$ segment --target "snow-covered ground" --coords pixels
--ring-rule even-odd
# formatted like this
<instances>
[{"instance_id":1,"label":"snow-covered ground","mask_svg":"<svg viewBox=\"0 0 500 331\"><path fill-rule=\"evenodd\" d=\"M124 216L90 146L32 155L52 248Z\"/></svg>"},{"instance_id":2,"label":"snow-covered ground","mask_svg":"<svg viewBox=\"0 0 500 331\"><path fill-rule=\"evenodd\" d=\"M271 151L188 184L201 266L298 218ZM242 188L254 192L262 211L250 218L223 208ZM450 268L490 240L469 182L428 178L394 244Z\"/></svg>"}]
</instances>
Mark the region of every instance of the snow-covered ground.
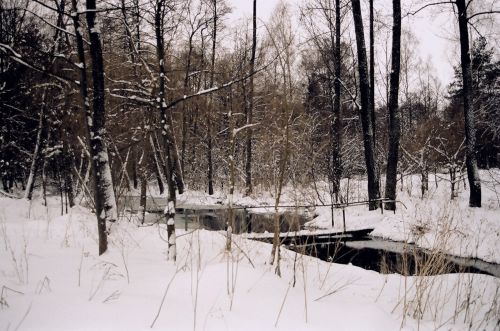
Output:
<instances>
[{"instance_id":1,"label":"snow-covered ground","mask_svg":"<svg viewBox=\"0 0 500 331\"><path fill-rule=\"evenodd\" d=\"M201 231L187 232L178 229L178 258L176 262L168 261L165 229L160 226L139 227L123 220L111 228L109 251L101 256L97 255L96 218L84 207L74 207L68 215L60 216L59 201L51 197L47 208L36 200L32 202L0 197L0 330L149 330L154 321L153 329L164 330L426 330L497 330L500 313L500 279L491 276L472 274L458 274L427 277L404 277L396 274L384 275L347 265L333 264L282 249L281 277L277 276L268 261L271 249L270 245L234 236L235 244L231 253L224 252L225 238L222 232ZM376 231L382 231L386 223L398 224L395 216L373 214L378 220L366 219L378 226ZM362 224L364 215L373 215L360 209L348 210L349 222L354 223L354 214ZM486 198L481 217L491 217ZM414 214L426 205L412 207ZM320 209L317 224L325 216ZM480 217L472 211L466 217ZM412 214L405 211L403 222Z\"/></svg>"},{"instance_id":2,"label":"snow-covered ground","mask_svg":"<svg viewBox=\"0 0 500 331\"><path fill-rule=\"evenodd\" d=\"M396 213L386 212L382 215L380 211L372 212L367 211L365 207L354 207L346 210L346 219L347 227L355 228L367 226L375 229L371 235L399 241L414 243L424 248L437 249L453 255L479 258L489 262L500 263L500 171L496 169L491 171L481 171L482 184L482 208L472 208L468 207L469 191L464 188L463 181L458 184L458 195L454 200L450 200L450 183L443 179L446 175L429 176L429 190L422 199L420 191L420 179L416 176L409 177L404 181L403 190L398 190L398 198L404 205L398 204ZM320 228L331 228L331 212L329 208L322 207L319 211L319 216L310 223ZM341 222L337 222L336 227L340 226ZM436 178L439 183L435 185ZM340 214L337 219L341 219Z\"/></svg>"},{"instance_id":3,"label":"snow-covered ground","mask_svg":"<svg viewBox=\"0 0 500 331\"><path fill-rule=\"evenodd\" d=\"M482 208L472 208L468 206L469 193L462 180L456 184L457 196L454 200L450 199L450 185L447 174L429 174L429 190L422 199L421 194L419 175L405 176L402 189L398 180L398 201L396 213L375 211L369 211L366 205L345 207L346 230L355 230L367 228L375 228L371 235L397 241L403 241L430 249L436 249L457 256L479 258L488 262L500 263L500 169L480 170L482 182ZM280 205L318 205L331 203L327 182L318 182L316 186L297 188L286 186ZM333 209L334 226L332 228L332 211L329 206L312 208L306 211L316 217L307 224L311 230L343 230L343 218L341 209ZM235 196L235 204L242 206L271 206L268 208L252 209L252 212L265 212L272 213L275 199L269 191L258 191L251 197ZM188 191L180 197L179 203L189 205L206 205L227 204L227 197L221 193L211 196L201 192ZM342 191L345 198L348 193L350 202L367 200L366 189L367 185L365 180L352 179L348 182L345 178L342 182ZM302 208L299 212L305 212Z\"/></svg>"}]
</instances>

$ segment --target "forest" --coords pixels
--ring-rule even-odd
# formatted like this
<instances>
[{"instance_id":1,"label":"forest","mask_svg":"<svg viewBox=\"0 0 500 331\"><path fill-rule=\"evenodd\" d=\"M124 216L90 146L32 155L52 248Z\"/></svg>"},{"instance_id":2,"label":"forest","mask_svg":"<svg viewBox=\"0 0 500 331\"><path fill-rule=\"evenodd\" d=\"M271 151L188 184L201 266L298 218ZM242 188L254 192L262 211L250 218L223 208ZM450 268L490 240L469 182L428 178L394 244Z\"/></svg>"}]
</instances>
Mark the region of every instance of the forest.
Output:
<instances>
[{"instance_id":1,"label":"forest","mask_svg":"<svg viewBox=\"0 0 500 331\"><path fill-rule=\"evenodd\" d=\"M406 233L390 234L384 214L409 220L412 235L425 235L445 225L424 223L420 209L439 219L461 218L447 225L448 236L454 225L467 227L461 243L425 242L405 239L429 250L481 259L498 266L500 256L493 238L481 254L482 231L500 234L500 122L500 60L498 47L500 7L495 1L452 0L448 1L353 0L247 1L245 15L240 14L243 1L215 0L2 0L0 6L0 161L2 211L1 226L5 244L4 258L14 263L17 276L24 267L28 284L28 261L24 239L25 267L13 247L22 244L19 233L9 238L9 218L19 210L28 210L28 218L46 208L47 230L53 218L67 218L84 208L93 218L94 241L75 253L79 261L87 250L97 259L120 250L130 285L122 233L132 217L134 230L157 226L162 248L178 274L195 244L185 242L191 233L178 220L198 194L206 205L223 206L221 237L227 259L228 285L236 251L244 253L243 260L259 259L280 278L292 262L295 289L296 261L283 239L283 211L314 210L313 228L346 231L346 215L348 231L374 227L378 236L404 242ZM241 233L239 210L263 207L268 211L269 251L255 256L241 248L248 240ZM450 18L441 28L453 55L445 65L420 52L426 37L413 21L426 16L431 21L440 14ZM479 325L470 320L471 329L499 327L498 274L487 281L492 302ZM156 198L164 201L157 221L147 221ZM234 273L227 288L232 308L236 279ZM1 308L8 307L4 290L14 288L5 281L0 298ZM348 211L352 204L360 218L353 228ZM442 77L437 66L451 66L452 78ZM411 318L425 320L425 308L418 306ZM198 233L198 250L213 237ZM15 331L33 314L30 307ZM50 281L43 280L39 292L50 289ZM287 289L275 325L276 329L288 293ZM410 316L405 296L402 316ZM108 278L112 262L103 266ZM194 307L194 330L199 328ZM101 282L91 297L101 292ZM126 202L136 198L136 206Z\"/></svg>"}]
</instances>

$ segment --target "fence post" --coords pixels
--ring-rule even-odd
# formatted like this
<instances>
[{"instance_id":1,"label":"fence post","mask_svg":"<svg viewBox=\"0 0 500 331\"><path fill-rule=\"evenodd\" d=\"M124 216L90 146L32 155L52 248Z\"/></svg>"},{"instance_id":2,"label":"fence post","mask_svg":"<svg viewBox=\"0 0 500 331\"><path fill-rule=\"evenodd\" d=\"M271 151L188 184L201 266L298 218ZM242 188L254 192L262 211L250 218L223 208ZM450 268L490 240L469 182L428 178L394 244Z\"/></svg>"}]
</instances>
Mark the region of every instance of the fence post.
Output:
<instances>
[{"instance_id":1,"label":"fence post","mask_svg":"<svg viewBox=\"0 0 500 331\"><path fill-rule=\"evenodd\" d=\"M334 227L334 206L332 201L331 209L331 213L332 221L331 220L332 230Z\"/></svg>"},{"instance_id":2,"label":"fence post","mask_svg":"<svg viewBox=\"0 0 500 331\"><path fill-rule=\"evenodd\" d=\"M343 220L343 232L345 235L346 230L345 215L345 209L343 206L342 210Z\"/></svg>"}]
</instances>

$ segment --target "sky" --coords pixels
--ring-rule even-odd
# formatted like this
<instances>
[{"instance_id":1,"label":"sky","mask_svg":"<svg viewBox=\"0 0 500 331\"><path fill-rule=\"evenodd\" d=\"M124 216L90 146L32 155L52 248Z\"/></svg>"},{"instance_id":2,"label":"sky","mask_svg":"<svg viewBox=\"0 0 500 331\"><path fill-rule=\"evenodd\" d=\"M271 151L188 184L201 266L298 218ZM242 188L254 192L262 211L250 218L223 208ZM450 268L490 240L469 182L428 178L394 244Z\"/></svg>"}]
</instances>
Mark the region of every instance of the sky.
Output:
<instances>
[{"instance_id":1,"label":"sky","mask_svg":"<svg viewBox=\"0 0 500 331\"><path fill-rule=\"evenodd\" d=\"M458 40L454 40L456 30L453 24L456 21L450 8L429 8L422 11L415 16L404 18L402 24L403 28L410 28L418 39L418 54L424 62L428 58L434 66L436 75L444 86L450 83L453 77L453 65L458 63ZM252 6L253 0L228 0L228 2L233 8L233 13L231 14L230 21L236 22L252 15ZM257 0L257 17L265 21L268 21L274 8L280 0ZM375 8L388 15L391 15L392 7L390 0L380 0L375 2ZM290 3L297 13L299 5L305 1L298 0L284 0ZM408 2L403 1L403 6L408 5ZM419 8L419 5L413 5L414 9ZM363 17L367 21L367 14ZM404 16L405 9L402 10Z\"/></svg>"}]
</instances>

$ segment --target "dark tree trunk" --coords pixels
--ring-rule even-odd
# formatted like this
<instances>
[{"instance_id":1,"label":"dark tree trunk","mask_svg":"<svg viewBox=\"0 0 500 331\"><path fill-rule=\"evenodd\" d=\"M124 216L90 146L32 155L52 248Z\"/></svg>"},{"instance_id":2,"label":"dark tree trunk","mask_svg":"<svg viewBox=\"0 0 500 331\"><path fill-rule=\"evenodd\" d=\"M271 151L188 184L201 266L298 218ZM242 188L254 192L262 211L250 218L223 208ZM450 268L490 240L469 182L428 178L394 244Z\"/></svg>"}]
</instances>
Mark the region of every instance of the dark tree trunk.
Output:
<instances>
[{"instance_id":1,"label":"dark tree trunk","mask_svg":"<svg viewBox=\"0 0 500 331\"><path fill-rule=\"evenodd\" d=\"M63 164L64 186L64 190L66 194L70 208L75 205L75 199L74 188L73 177L71 169L73 168L73 152L68 144L67 129L63 129L63 134L64 136L62 140L63 146L62 160Z\"/></svg>"},{"instance_id":2,"label":"dark tree trunk","mask_svg":"<svg viewBox=\"0 0 500 331\"><path fill-rule=\"evenodd\" d=\"M176 257L176 248L175 225L174 219L175 215L176 195L176 185L181 195L184 189L184 184L181 171L180 161L178 155L173 133L173 124L171 114L167 112L165 105L165 82L166 78L164 40L164 18L166 5L164 0L157 0L155 8L155 25L156 47L159 72L159 84L158 105L160 112L162 136L166 153L165 167L167 183L169 193L168 198L167 207L164 212L167 222L167 238L168 242L169 258L175 261Z\"/></svg>"},{"instance_id":3,"label":"dark tree trunk","mask_svg":"<svg viewBox=\"0 0 500 331\"><path fill-rule=\"evenodd\" d=\"M208 192L209 196L214 194L213 183L213 159L212 155L213 147L213 142L211 128L211 120L207 121L208 129L207 153L208 171L207 177L208 179Z\"/></svg>"},{"instance_id":4,"label":"dark tree trunk","mask_svg":"<svg viewBox=\"0 0 500 331\"><path fill-rule=\"evenodd\" d=\"M187 118L189 110L190 110L186 102L183 103L182 120L182 130L181 153L181 170L184 175L185 173L185 166L186 150L188 131L188 122ZM188 95L189 77L191 66L191 59L193 51L193 41L194 35L196 31L193 31L190 36L189 40L188 53L186 62L186 66L184 80L184 95Z\"/></svg>"},{"instance_id":5,"label":"dark tree trunk","mask_svg":"<svg viewBox=\"0 0 500 331\"><path fill-rule=\"evenodd\" d=\"M369 209L373 210L378 208L380 195L377 166L375 160L373 131L370 113L370 90L364 33L360 2L359 0L352 0L352 6L355 29L357 49L360 91L361 99L361 105L360 114L363 133L363 138L365 158L368 180L368 195L370 202Z\"/></svg>"},{"instance_id":6,"label":"dark tree trunk","mask_svg":"<svg viewBox=\"0 0 500 331\"><path fill-rule=\"evenodd\" d=\"M476 157L476 134L474 114L472 107L472 79L471 60L469 50L468 20L467 13L467 6L465 0L456 0L458 11L458 18L460 38L461 61L463 84L463 99L465 126L466 148L466 165L470 190L469 207L481 207L481 186Z\"/></svg>"},{"instance_id":7,"label":"dark tree trunk","mask_svg":"<svg viewBox=\"0 0 500 331\"><path fill-rule=\"evenodd\" d=\"M174 134L173 133L173 123L171 113L166 107L165 85L166 80L164 38L164 16L167 9L164 0L157 0L155 10L155 26L156 46L159 74L158 99L158 107L160 111L161 131L165 147L168 152L166 155L168 159L171 159L172 169L170 173L180 194L184 193L184 182Z\"/></svg>"},{"instance_id":8,"label":"dark tree trunk","mask_svg":"<svg viewBox=\"0 0 500 331\"><path fill-rule=\"evenodd\" d=\"M451 200L454 200L457 196L455 186L457 181L456 180L456 167L453 165L452 164L449 168L450 181L451 193L451 197L450 195Z\"/></svg>"},{"instance_id":9,"label":"dark tree trunk","mask_svg":"<svg viewBox=\"0 0 500 331\"><path fill-rule=\"evenodd\" d=\"M133 146L132 147L132 174L133 188L136 189L138 188L138 183L137 164L137 149L135 145Z\"/></svg>"},{"instance_id":10,"label":"dark tree trunk","mask_svg":"<svg viewBox=\"0 0 500 331\"><path fill-rule=\"evenodd\" d=\"M387 162L386 177L385 198L392 200L396 200L397 168L399 156L400 134L400 113L398 105L400 70L400 57L401 35L401 7L400 0L393 0L393 24L392 47L391 69L390 80L389 115L389 141ZM387 202L385 208L389 210L396 210L396 202Z\"/></svg>"},{"instance_id":11,"label":"dark tree trunk","mask_svg":"<svg viewBox=\"0 0 500 331\"><path fill-rule=\"evenodd\" d=\"M247 110L246 117L246 124L248 125L252 123L253 119L254 97L254 83L255 61L256 54L257 32L256 17L257 19L257 0L253 0L253 5L252 46L250 64L250 80L249 103L248 107L245 109ZM252 177L252 128L247 128L246 137L246 149L245 172L245 183L246 187L245 194L249 195L253 192Z\"/></svg>"},{"instance_id":12,"label":"dark tree trunk","mask_svg":"<svg viewBox=\"0 0 500 331\"><path fill-rule=\"evenodd\" d=\"M140 211L141 223L143 224L145 220L146 211L147 205L146 207L147 199L147 177L144 171L143 173L142 171L141 175L140 200Z\"/></svg>"},{"instance_id":13,"label":"dark tree trunk","mask_svg":"<svg viewBox=\"0 0 500 331\"><path fill-rule=\"evenodd\" d=\"M157 149L152 136L150 134L149 139L149 140L153 157L155 167L154 167L160 192L160 194L163 194L165 189L164 187L162 171L162 167L161 158L159 154L159 150Z\"/></svg>"},{"instance_id":14,"label":"dark tree trunk","mask_svg":"<svg viewBox=\"0 0 500 331\"><path fill-rule=\"evenodd\" d=\"M343 129L342 120L341 97L341 85L340 81L341 73L341 23L340 0L335 0L335 30L334 63L334 70L335 74L334 89L335 96L334 103L334 117L333 128L334 134L332 134L332 139L334 139L332 160L333 162L333 176L334 192L337 198L340 190L340 182L343 170L341 153L342 145L342 133Z\"/></svg>"},{"instance_id":15,"label":"dark tree trunk","mask_svg":"<svg viewBox=\"0 0 500 331\"><path fill-rule=\"evenodd\" d=\"M44 203L44 206L47 206L47 165L48 161L46 157L43 158L42 167L42 195ZM62 199L61 202L62 204Z\"/></svg>"},{"instance_id":16,"label":"dark tree trunk","mask_svg":"<svg viewBox=\"0 0 500 331\"><path fill-rule=\"evenodd\" d=\"M157 180L158 187L160 194L163 194L165 192L165 188L163 182L159 165L158 163L157 165L155 161L155 173Z\"/></svg>"},{"instance_id":17,"label":"dark tree trunk","mask_svg":"<svg viewBox=\"0 0 500 331\"><path fill-rule=\"evenodd\" d=\"M145 220L147 199L147 188L148 180L147 169L146 165L148 153L149 152L148 147L149 142L144 134L141 141L140 145L141 151L141 155L138 162L138 166L140 185L140 193L139 210L141 223L143 224Z\"/></svg>"},{"instance_id":18,"label":"dark tree trunk","mask_svg":"<svg viewBox=\"0 0 500 331\"><path fill-rule=\"evenodd\" d=\"M168 255L169 259L175 262L176 260L176 245L175 222L175 217L176 197L175 184L173 180L172 173L172 167L171 163L169 159L167 159L165 168L167 177L167 185L169 192L167 201L167 205L164 211L167 221L167 231L168 251Z\"/></svg>"},{"instance_id":19,"label":"dark tree trunk","mask_svg":"<svg viewBox=\"0 0 500 331\"><path fill-rule=\"evenodd\" d=\"M210 107L208 107L207 122L207 151L208 173L208 194L212 196L214 192L213 185L213 159L212 154L213 150L212 127L211 118L214 107L214 101L213 94L211 94L210 99ZM209 87L212 88L214 83L215 65L215 53L217 37L217 0L213 0L214 9L213 16L212 48L211 60L211 64L210 83Z\"/></svg>"},{"instance_id":20,"label":"dark tree trunk","mask_svg":"<svg viewBox=\"0 0 500 331\"><path fill-rule=\"evenodd\" d=\"M371 118L373 133L373 142L376 149L376 126L375 103L375 81L374 58L374 19L373 4L373 0L370 0L369 3L370 16L369 17L369 24L370 46L370 106Z\"/></svg>"},{"instance_id":21,"label":"dark tree trunk","mask_svg":"<svg viewBox=\"0 0 500 331\"><path fill-rule=\"evenodd\" d=\"M421 172L421 193L422 199L424 196L426 191L427 193L429 184L428 180L428 170L426 169L422 169Z\"/></svg>"},{"instance_id":22,"label":"dark tree trunk","mask_svg":"<svg viewBox=\"0 0 500 331\"><path fill-rule=\"evenodd\" d=\"M79 14L73 15L80 67L80 83L82 102L85 113L88 132L89 150L92 163L92 172L94 191L94 198L95 208L98 224L99 248L99 255L103 254L107 249L107 240L106 221L114 222L117 218L116 200L113 188L109 158L105 141L105 111L104 88L104 71L101 42L99 32L95 27L96 11L96 4L95 0L87 0L86 5L87 9L86 14L87 25L90 38L90 52L92 64L93 92L93 99L92 101L93 111L90 110L87 86L86 70L83 39L80 32ZM77 9L76 0L73 0L73 11L77 14Z\"/></svg>"}]
</instances>

